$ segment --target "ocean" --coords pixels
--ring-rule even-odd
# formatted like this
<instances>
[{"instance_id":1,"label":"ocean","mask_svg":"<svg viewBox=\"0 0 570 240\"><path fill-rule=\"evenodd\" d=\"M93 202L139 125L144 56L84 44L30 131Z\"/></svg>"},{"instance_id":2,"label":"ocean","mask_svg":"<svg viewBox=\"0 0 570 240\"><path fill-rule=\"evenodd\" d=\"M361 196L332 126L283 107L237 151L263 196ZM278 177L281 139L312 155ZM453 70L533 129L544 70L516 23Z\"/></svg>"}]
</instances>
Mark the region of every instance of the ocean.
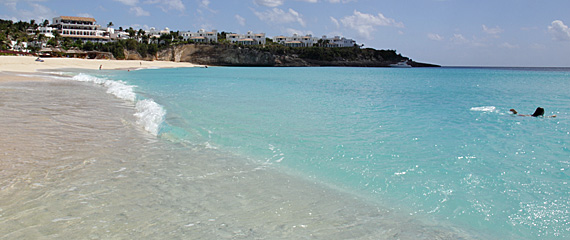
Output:
<instances>
[{"instance_id":1,"label":"ocean","mask_svg":"<svg viewBox=\"0 0 570 240\"><path fill-rule=\"evenodd\" d=\"M205 68L150 69L131 71L63 71L50 74L52 80L42 84L14 83L4 88L4 107L5 112L19 108L16 103L30 101L28 113L1 122L10 125L15 119L49 117L33 130L41 137L29 144L53 150L36 152L24 148L28 159L45 159L41 162L25 161L8 150L3 154L21 168L6 172L0 184L0 235L9 238L34 237L140 238L199 239L233 238L405 239L560 239L570 238L570 115L570 69L534 68L253 68L211 67ZM544 107L546 117L528 117L509 114L512 107L522 114L532 114L537 107ZM52 102L40 108L37 95L23 94L27 91L39 92ZM15 134L30 127L20 122L12 130Z\"/></svg>"}]
</instances>

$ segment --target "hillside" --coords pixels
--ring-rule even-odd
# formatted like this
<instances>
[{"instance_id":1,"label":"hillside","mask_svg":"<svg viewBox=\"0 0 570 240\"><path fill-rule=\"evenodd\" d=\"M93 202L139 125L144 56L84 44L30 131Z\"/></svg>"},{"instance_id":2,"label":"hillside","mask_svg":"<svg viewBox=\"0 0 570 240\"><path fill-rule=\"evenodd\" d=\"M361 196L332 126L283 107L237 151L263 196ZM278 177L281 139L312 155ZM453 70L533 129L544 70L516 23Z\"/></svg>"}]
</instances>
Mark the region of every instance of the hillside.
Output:
<instances>
[{"instance_id":1,"label":"hillside","mask_svg":"<svg viewBox=\"0 0 570 240\"><path fill-rule=\"evenodd\" d=\"M218 45L184 44L169 47L161 50L154 56L142 57L134 51L128 51L125 55L125 59L140 60L157 60L183 62L191 62L197 64L220 66L264 66L287 67L322 66L370 67L389 67L390 64L394 64L403 61L407 61L410 66L417 67L440 67L437 65L415 62L406 57L397 54L395 50L389 50L361 49L357 47L351 48L324 48L320 47L298 48L293 48L278 46L258 46Z\"/></svg>"}]
</instances>

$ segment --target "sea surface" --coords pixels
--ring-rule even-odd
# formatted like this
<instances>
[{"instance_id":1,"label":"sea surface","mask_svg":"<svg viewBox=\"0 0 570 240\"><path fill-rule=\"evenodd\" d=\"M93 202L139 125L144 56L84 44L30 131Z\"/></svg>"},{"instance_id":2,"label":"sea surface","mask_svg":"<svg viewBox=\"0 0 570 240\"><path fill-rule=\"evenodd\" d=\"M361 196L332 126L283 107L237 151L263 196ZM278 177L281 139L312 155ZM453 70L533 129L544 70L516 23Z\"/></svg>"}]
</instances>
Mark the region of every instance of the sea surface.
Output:
<instances>
[{"instance_id":1,"label":"sea surface","mask_svg":"<svg viewBox=\"0 0 570 240\"><path fill-rule=\"evenodd\" d=\"M33 108L34 95L26 97L37 117L54 112L50 119L60 116L77 116L77 122L67 123L70 117L60 117L59 122L46 121L41 129L65 128L72 144L69 151L53 150L50 154L28 152L30 159L45 158L40 165L16 158L17 153L5 150L4 154L28 171L25 179L15 170L6 171L1 181L0 220L0 235L8 238L46 236L55 238L65 236L97 238L252 238L473 239L570 239L570 69L532 68L252 68L210 67L206 68L154 69L126 71L64 71L51 74L52 95L41 91L48 98L66 91L73 97L57 100L49 110ZM16 84L3 88L6 93L37 91L37 85ZM516 116L508 112L512 107L522 114L532 114L537 106L545 108L545 117ZM4 110L22 100L16 93L13 100L3 97ZM61 134L44 130L50 144L61 140ZM44 215L47 226L22 218ZM24 207L6 202L25 201ZM19 130L28 128L24 123L18 123ZM54 172L63 178L50 178Z\"/></svg>"}]
</instances>

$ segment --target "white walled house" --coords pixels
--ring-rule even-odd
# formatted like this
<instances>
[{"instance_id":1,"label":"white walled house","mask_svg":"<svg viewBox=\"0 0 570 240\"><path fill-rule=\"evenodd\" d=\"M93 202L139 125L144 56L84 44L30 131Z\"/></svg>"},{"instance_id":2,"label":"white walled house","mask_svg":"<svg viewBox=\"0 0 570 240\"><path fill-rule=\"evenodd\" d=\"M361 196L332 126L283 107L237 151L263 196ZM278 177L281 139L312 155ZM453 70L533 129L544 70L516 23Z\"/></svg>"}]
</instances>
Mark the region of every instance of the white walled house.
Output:
<instances>
[{"instance_id":1,"label":"white walled house","mask_svg":"<svg viewBox=\"0 0 570 240\"><path fill-rule=\"evenodd\" d=\"M36 29L28 29L27 31L28 35L35 35L36 33L43 34L45 37L50 38L54 38L53 31L55 28L49 26L43 27L41 26Z\"/></svg>"},{"instance_id":2,"label":"white walled house","mask_svg":"<svg viewBox=\"0 0 570 240\"><path fill-rule=\"evenodd\" d=\"M349 39L343 38L345 37L336 36L333 38L328 38L324 36L320 38L313 37L312 35L300 36L297 34L293 34L293 36L278 36L273 38L274 42L290 47L311 47L315 46L332 47L352 47L356 45L356 41Z\"/></svg>"},{"instance_id":3,"label":"white walled house","mask_svg":"<svg viewBox=\"0 0 570 240\"><path fill-rule=\"evenodd\" d=\"M247 34L227 34L226 37L229 41L235 44L252 45L265 45L266 43L266 37L265 33L253 33L252 31L248 31Z\"/></svg>"},{"instance_id":4,"label":"white walled house","mask_svg":"<svg viewBox=\"0 0 570 240\"><path fill-rule=\"evenodd\" d=\"M29 52L28 48L28 44L27 42L9 41L10 45L9 46L11 50L21 52Z\"/></svg>"},{"instance_id":5,"label":"white walled house","mask_svg":"<svg viewBox=\"0 0 570 240\"><path fill-rule=\"evenodd\" d=\"M162 35L170 34L170 30L167 26L165 29L161 30L157 30L156 28L152 27L145 33L152 39L152 38L156 38L158 39Z\"/></svg>"},{"instance_id":6,"label":"white walled house","mask_svg":"<svg viewBox=\"0 0 570 240\"><path fill-rule=\"evenodd\" d=\"M182 36L184 41L191 41L199 43L201 43L218 42L218 35L217 30L213 30L209 32L207 32L203 29L198 30L200 31L194 32L185 32L181 33L181 37Z\"/></svg>"},{"instance_id":7,"label":"white walled house","mask_svg":"<svg viewBox=\"0 0 570 240\"><path fill-rule=\"evenodd\" d=\"M62 37L70 38L73 40L80 40L84 42L88 41L95 42L107 42L111 39L107 35L105 30L100 25L96 25L96 21L94 18L80 17L62 16L53 18L52 27L57 30Z\"/></svg>"},{"instance_id":8,"label":"white walled house","mask_svg":"<svg viewBox=\"0 0 570 240\"><path fill-rule=\"evenodd\" d=\"M273 41L280 44L291 47L310 47L314 46L317 42L319 38L315 38L311 36L313 35L300 36L297 34L293 34L293 36L278 36L273 38Z\"/></svg>"},{"instance_id":9,"label":"white walled house","mask_svg":"<svg viewBox=\"0 0 570 240\"><path fill-rule=\"evenodd\" d=\"M321 39L325 45L325 47L353 47L356 45L356 41L352 39L347 39L343 37L337 36L336 36L333 38L328 38L325 36L324 35Z\"/></svg>"}]
</instances>

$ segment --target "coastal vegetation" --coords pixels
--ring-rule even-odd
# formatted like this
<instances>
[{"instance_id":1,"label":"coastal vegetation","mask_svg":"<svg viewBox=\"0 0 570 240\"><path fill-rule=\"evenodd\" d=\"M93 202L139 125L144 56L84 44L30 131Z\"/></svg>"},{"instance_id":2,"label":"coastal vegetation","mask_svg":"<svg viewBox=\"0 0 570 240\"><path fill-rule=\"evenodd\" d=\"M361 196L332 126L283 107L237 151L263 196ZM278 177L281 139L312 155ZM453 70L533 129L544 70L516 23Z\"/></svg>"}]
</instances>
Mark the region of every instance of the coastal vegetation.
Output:
<instances>
[{"instance_id":1,"label":"coastal vegetation","mask_svg":"<svg viewBox=\"0 0 570 240\"><path fill-rule=\"evenodd\" d=\"M49 26L48 19L38 25L33 19L29 22L4 20L0 20L0 50L8 50L12 48L25 49L32 53L39 53L43 47L55 49L71 50L87 52L103 52L109 54L93 56L111 56L116 59L187 61L203 64L231 66L346 66L385 67L395 63L404 61L413 66L436 66L414 62L393 50L377 50L356 45L352 47L326 47L325 41L312 47L290 47L274 42L267 37L265 45L245 45L232 43L226 39L227 32L218 32L218 42L202 43L196 43L190 40L185 42L179 31L171 31L158 37L151 37L142 29L136 30L132 28L124 29L128 35L128 39L119 39L106 43L76 40L76 41L61 36L56 29L52 33L53 37L49 38L37 30L39 26ZM106 26L113 26L112 21ZM175 54L184 56L176 58ZM123 27L119 27L119 31L123 31ZM59 56L66 56L64 53Z\"/></svg>"}]
</instances>

